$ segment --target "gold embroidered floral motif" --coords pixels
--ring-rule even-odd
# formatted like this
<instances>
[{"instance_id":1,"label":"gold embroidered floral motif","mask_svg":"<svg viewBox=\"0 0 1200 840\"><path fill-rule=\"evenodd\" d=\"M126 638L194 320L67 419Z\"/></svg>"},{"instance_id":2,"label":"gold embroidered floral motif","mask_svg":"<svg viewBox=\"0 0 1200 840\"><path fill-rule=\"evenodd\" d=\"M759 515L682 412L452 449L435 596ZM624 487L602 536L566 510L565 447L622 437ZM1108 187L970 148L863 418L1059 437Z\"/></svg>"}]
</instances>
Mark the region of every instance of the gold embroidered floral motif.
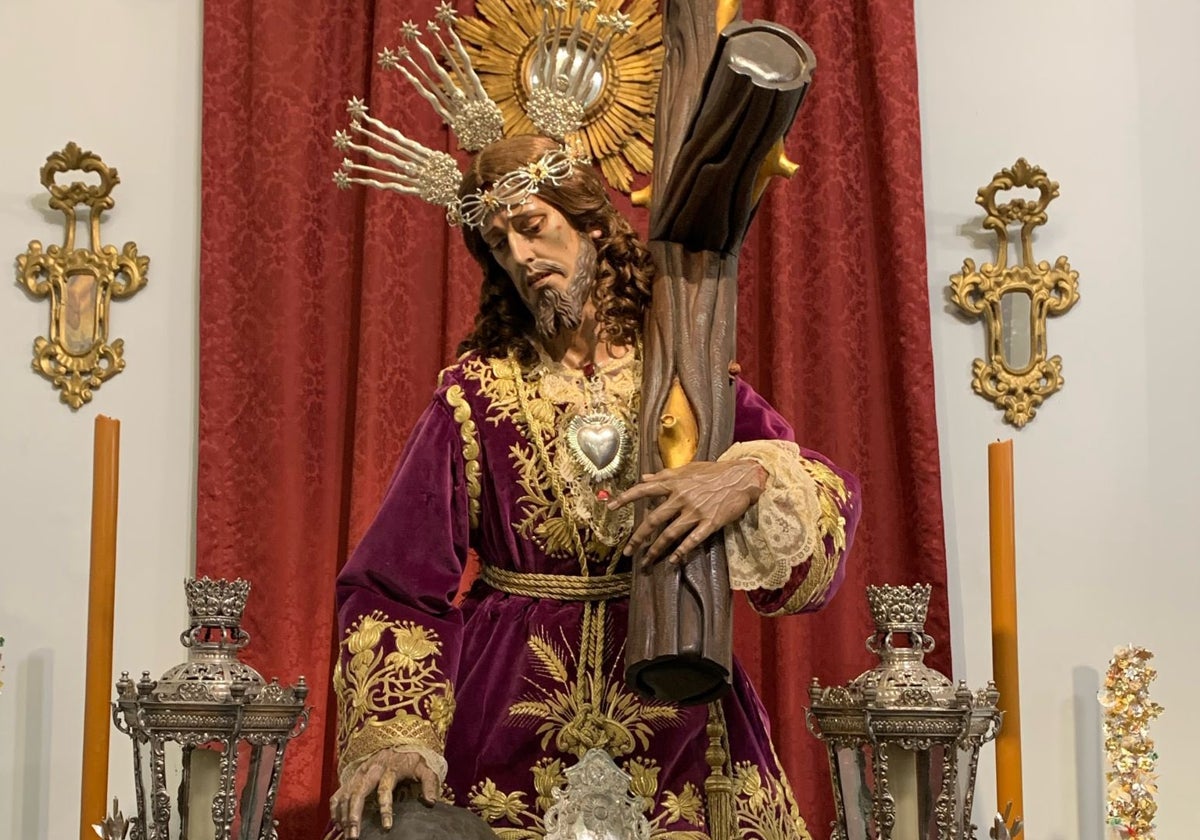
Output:
<instances>
[{"instance_id":1,"label":"gold embroidered floral motif","mask_svg":"<svg viewBox=\"0 0 1200 840\"><path fill-rule=\"evenodd\" d=\"M632 759L624 763L623 768L631 777L630 788L633 794L643 797L650 826L652 840L708 840L709 836L704 830L704 812L702 800L695 786L690 782L685 783L681 792L663 791L659 805L658 779L661 769L654 759ZM664 826L681 822L690 824L692 829L669 829Z\"/></svg>"},{"instance_id":2,"label":"gold embroidered floral motif","mask_svg":"<svg viewBox=\"0 0 1200 840\"><path fill-rule=\"evenodd\" d=\"M520 792L507 794L501 793L490 779L473 787L469 795L471 807L490 823L504 820L516 822L521 814L527 810L522 798L524 794Z\"/></svg>"},{"instance_id":3,"label":"gold embroidered floral motif","mask_svg":"<svg viewBox=\"0 0 1200 840\"><path fill-rule=\"evenodd\" d=\"M845 521L840 512L839 503L845 504L849 497L844 481L833 469L821 461L813 459L803 459L803 465L818 485L821 508L820 528L822 536L831 536L833 545L836 550L843 550L846 544Z\"/></svg>"},{"instance_id":4,"label":"gold embroidered floral motif","mask_svg":"<svg viewBox=\"0 0 1200 840\"><path fill-rule=\"evenodd\" d=\"M782 607L767 615L778 616L798 612L824 596L836 573L841 555L846 547L846 523L838 505L848 502L849 495L843 479L831 468L820 460L801 458L802 465L816 483L820 510L818 521L818 539L816 548L811 556L809 571L805 579ZM828 537L831 548L827 551L825 542Z\"/></svg>"},{"instance_id":5,"label":"gold embroidered floral motif","mask_svg":"<svg viewBox=\"0 0 1200 840\"><path fill-rule=\"evenodd\" d=\"M537 795L536 804L539 811L544 814L554 803L553 790L566 786L567 780L561 759L544 757L537 762L532 769L534 788Z\"/></svg>"},{"instance_id":6,"label":"gold embroidered floral motif","mask_svg":"<svg viewBox=\"0 0 1200 840\"><path fill-rule=\"evenodd\" d=\"M581 374L546 362L526 370L512 357L501 359L468 359L463 365L463 376L478 383L480 392L490 401L486 420L496 426L510 421L525 439L511 447L509 454L523 495L516 501L521 515L512 522L517 533L539 546L550 557L567 557L578 553L576 540L603 557L632 531L633 511L629 507L611 512L598 500L581 467L558 441L562 428L584 407ZM631 355L628 362L618 362L607 376L605 388L630 428L636 427L637 402L640 396L640 362ZM619 475L610 480L609 495L615 495L636 481L637 456L630 452Z\"/></svg>"},{"instance_id":7,"label":"gold embroidered floral motif","mask_svg":"<svg viewBox=\"0 0 1200 840\"><path fill-rule=\"evenodd\" d=\"M738 828L738 837L744 840L813 840L803 819L781 766L778 779L763 775L757 765L742 760L734 768L735 796L735 810Z\"/></svg>"},{"instance_id":8,"label":"gold embroidered floral motif","mask_svg":"<svg viewBox=\"0 0 1200 840\"><path fill-rule=\"evenodd\" d=\"M468 489L469 509L469 519L472 529L479 526L481 482L480 477L481 468L479 463L480 447L476 425L472 419L470 406L460 385L454 384L447 389L446 398L453 411L454 420L458 423L463 446L463 456L465 464L465 477Z\"/></svg>"},{"instance_id":9,"label":"gold embroidered floral motif","mask_svg":"<svg viewBox=\"0 0 1200 840\"><path fill-rule=\"evenodd\" d=\"M686 782L679 795L669 791L664 794L663 805L668 820L672 822L684 821L699 825L704 817L703 800L698 788L692 782Z\"/></svg>"},{"instance_id":10,"label":"gold embroidered floral motif","mask_svg":"<svg viewBox=\"0 0 1200 840\"><path fill-rule=\"evenodd\" d=\"M510 718L514 723L536 727L544 750L552 743L557 751L581 757L589 748L600 748L615 757L627 755L637 748L648 749L652 732L681 723L680 711L676 706L642 700L624 689L620 682L580 667L573 656L569 658L546 635L534 634L528 642L535 673L547 679L542 682L529 681L533 689L509 708Z\"/></svg>"},{"instance_id":11,"label":"gold embroidered floral motif","mask_svg":"<svg viewBox=\"0 0 1200 840\"><path fill-rule=\"evenodd\" d=\"M433 631L411 621L390 621L379 611L361 617L350 627L342 644L343 653L334 672L333 683L338 705L338 744L339 768L344 767L385 747L408 745L420 746L440 754L444 752L445 737L453 717L455 706L453 687L441 672L438 661L441 651L441 642Z\"/></svg>"}]
</instances>

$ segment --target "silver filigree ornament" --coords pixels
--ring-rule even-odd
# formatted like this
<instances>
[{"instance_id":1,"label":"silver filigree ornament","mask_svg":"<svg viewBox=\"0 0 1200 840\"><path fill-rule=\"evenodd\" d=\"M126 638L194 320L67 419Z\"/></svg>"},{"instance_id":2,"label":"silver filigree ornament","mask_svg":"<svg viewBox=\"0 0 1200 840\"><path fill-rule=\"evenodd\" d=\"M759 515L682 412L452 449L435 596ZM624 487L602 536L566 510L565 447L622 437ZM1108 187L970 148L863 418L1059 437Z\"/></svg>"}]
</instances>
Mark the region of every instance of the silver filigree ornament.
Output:
<instances>
[{"instance_id":1,"label":"silver filigree ornament","mask_svg":"<svg viewBox=\"0 0 1200 840\"><path fill-rule=\"evenodd\" d=\"M999 729L998 693L993 684L972 693L963 681L956 684L923 662L935 644L924 628L932 588L927 583L910 586L868 586L867 594L876 629L866 645L881 661L845 686L822 686L815 677L808 690L811 703L807 716L809 730L826 744L833 785L836 817L832 840L870 840L906 836L947 840L975 840L976 828L970 822L980 747L995 737Z\"/></svg>"},{"instance_id":2,"label":"silver filigree ornament","mask_svg":"<svg viewBox=\"0 0 1200 840\"><path fill-rule=\"evenodd\" d=\"M554 802L545 815L546 840L576 840L580 838L594 838L598 840L649 840L650 826L644 814L645 799L630 792L631 776L620 769L606 752L596 747L587 751L577 764L564 770L568 784L552 791Z\"/></svg>"},{"instance_id":3,"label":"silver filigree ornament","mask_svg":"<svg viewBox=\"0 0 1200 840\"><path fill-rule=\"evenodd\" d=\"M370 115L364 103L356 98L349 101L347 109L351 117L350 130L337 131L332 139L335 147L342 151L355 151L388 166L380 167L358 163L348 157L343 159L342 167L334 176L334 184L345 190L353 183L418 196L427 202L447 207L456 202L462 176L453 157L446 153L429 149L411 140ZM367 143L355 143L350 132L368 139Z\"/></svg>"},{"instance_id":4,"label":"silver filigree ornament","mask_svg":"<svg viewBox=\"0 0 1200 840\"><path fill-rule=\"evenodd\" d=\"M487 94L454 27L457 12L446 2L438 6L436 20L426 23L427 32L437 44L442 60L421 40L418 26L409 20L402 28L402 35L408 46L382 52L378 58L381 68L399 71L452 129L464 151L476 151L503 137L503 117L499 108ZM421 55L423 62L415 61L412 48Z\"/></svg>"},{"instance_id":5,"label":"silver filigree ornament","mask_svg":"<svg viewBox=\"0 0 1200 840\"><path fill-rule=\"evenodd\" d=\"M180 637L188 652L187 661L166 671L160 679L152 680L148 671L136 683L124 672L118 682L112 718L118 729L132 739L137 817L130 825L130 840L165 840L174 825L183 837L209 836L226 840L234 836L248 840L277 840L272 815L282 775L285 750L289 742L305 730L311 711L304 705L309 690L302 676L294 687L266 681L256 670L239 660L237 652L250 641L240 623L250 587L246 582L205 579L186 581L190 626Z\"/></svg>"},{"instance_id":6,"label":"silver filigree ornament","mask_svg":"<svg viewBox=\"0 0 1200 840\"><path fill-rule=\"evenodd\" d=\"M603 86L606 59L615 37L626 33L632 28L632 18L620 12L595 17L595 30L584 32L584 19L598 4L592 0L577 3L579 11L572 26L567 24L568 3L542 0L542 21L532 60L529 97L525 107L527 116L541 133L562 141L582 128L593 91Z\"/></svg>"},{"instance_id":7,"label":"silver filigree ornament","mask_svg":"<svg viewBox=\"0 0 1200 840\"><path fill-rule=\"evenodd\" d=\"M91 825L93 830L102 840L125 840L132 825L136 833L137 829L136 820L126 819L119 808L118 800L114 797L112 801L112 812L100 823Z\"/></svg>"},{"instance_id":8,"label":"silver filigree ornament","mask_svg":"<svg viewBox=\"0 0 1200 840\"><path fill-rule=\"evenodd\" d=\"M586 113L583 104L568 94L546 88L539 88L531 93L526 108L529 118L540 131L548 136L560 139L564 138L581 127Z\"/></svg>"},{"instance_id":9,"label":"silver filigree ornament","mask_svg":"<svg viewBox=\"0 0 1200 840\"><path fill-rule=\"evenodd\" d=\"M627 425L620 417L608 412L593 411L573 417L567 426L566 435L569 450L593 481L605 481L618 473L629 450L629 437Z\"/></svg>"},{"instance_id":10,"label":"silver filigree ornament","mask_svg":"<svg viewBox=\"0 0 1200 840\"><path fill-rule=\"evenodd\" d=\"M509 209L522 205L545 184L559 186L571 176L575 166L588 160L575 145L568 145L545 153L538 160L505 174L490 187L467 195L457 202L454 211L462 224L476 228L483 226L492 215L500 209Z\"/></svg>"},{"instance_id":11,"label":"silver filigree ornament","mask_svg":"<svg viewBox=\"0 0 1200 840\"><path fill-rule=\"evenodd\" d=\"M432 150L368 114L364 101L355 97L349 101L350 127L334 134L333 143L340 151L360 153L374 163L361 163L347 155L332 180L338 188L347 190L352 183L411 195L444 207L449 224L481 227L496 210L520 205L544 183L558 184L570 174L573 166L591 162L568 138L581 128L614 38L631 30L631 17L619 12L596 16L594 29L584 31L583 18L595 9L597 0L576 0L579 13L572 24L567 18L569 4L563 0L534 0L543 6L542 28L534 52L532 82L527 114L540 132L565 142L564 148L544 155L539 161L503 176L492 186L458 202L457 195L462 177L454 158L444 152ZM382 49L377 60L381 69L400 73L433 108L454 133L462 149L474 152L504 137L504 113L487 94L455 27L457 14L449 2L442 2L425 28L425 41L417 23L407 20L400 29L404 45Z\"/></svg>"}]
</instances>

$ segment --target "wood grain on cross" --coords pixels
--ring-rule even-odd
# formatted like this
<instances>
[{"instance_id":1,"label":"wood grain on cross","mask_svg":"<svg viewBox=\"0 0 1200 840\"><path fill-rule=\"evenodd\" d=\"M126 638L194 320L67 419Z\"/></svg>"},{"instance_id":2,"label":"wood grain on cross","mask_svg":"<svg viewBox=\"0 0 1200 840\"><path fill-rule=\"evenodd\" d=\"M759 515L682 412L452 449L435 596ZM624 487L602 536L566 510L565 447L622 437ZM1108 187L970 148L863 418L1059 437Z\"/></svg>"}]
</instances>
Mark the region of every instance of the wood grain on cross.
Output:
<instances>
[{"instance_id":1,"label":"wood grain on cross","mask_svg":"<svg viewBox=\"0 0 1200 840\"><path fill-rule=\"evenodd\" d=\"M650 473L694 459L714 460L733 443L734 391L730 368L735 358L738 252L762 191L764 166L769 168L806 92L815 62L808 46L788 29L771 23L736 20L738 10L716 0L666 0L663 10L665 57L656 118L649 246L658 270L645 326L640 453L640 471ZM732 667L731 593L722 537L719 532L678 567L659 562L649 574L634 574L626 655L626 678L642 694L681 703L704 703L720 697L729 687Z\"/></svg>"}]
</instances>

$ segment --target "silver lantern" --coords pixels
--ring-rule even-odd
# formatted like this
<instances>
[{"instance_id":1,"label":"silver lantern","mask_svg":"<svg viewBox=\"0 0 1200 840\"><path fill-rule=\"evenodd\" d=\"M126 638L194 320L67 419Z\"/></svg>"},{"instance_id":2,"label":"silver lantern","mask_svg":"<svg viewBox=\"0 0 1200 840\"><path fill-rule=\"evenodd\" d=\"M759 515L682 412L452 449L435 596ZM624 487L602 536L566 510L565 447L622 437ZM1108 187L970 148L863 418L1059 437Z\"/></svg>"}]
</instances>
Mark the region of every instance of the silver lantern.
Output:
<instances>
[{"instance_id":1,"label":"silver lantern","mask_svg":"<svg viewBox=\"0 0 1200 840\"><path fill-rule=\"evenodd\" d=\"M822 687L815 677L810 688L809 729L827 745L837 817L832 840L974 840L976 830L970 819L979 748L997 735L1000 722L995 685L973 693L962 681L957 685L924 663L925 654L934 649L934 640L923 631L932 587L921 584L912 586L871 586L866 591L877 632L866 641L868 649L879 656L880 663L845 686Z\"/></svg>"},{"instance_id":2,"label":"silver lantern","mask_svg":"<svg viewBox=\"0 0 1200 840\"><path fill-rule=\"evenodd\" d=\"M294 687L281 686L276 679L267 684L259 673L238 659L238 653L250 640L240 623L250 587L247 582L203 579L185 581L190 623L180 640L188 651L187 660L153 681L147 671L136 684L125 672L118 681L114 717L117 728L132 738L137 816L130 824L130 840L276 840L272 817L287 744L307 727L310 710L304 707L308 689L302 676Z\"/></svg>"}]
</instances>

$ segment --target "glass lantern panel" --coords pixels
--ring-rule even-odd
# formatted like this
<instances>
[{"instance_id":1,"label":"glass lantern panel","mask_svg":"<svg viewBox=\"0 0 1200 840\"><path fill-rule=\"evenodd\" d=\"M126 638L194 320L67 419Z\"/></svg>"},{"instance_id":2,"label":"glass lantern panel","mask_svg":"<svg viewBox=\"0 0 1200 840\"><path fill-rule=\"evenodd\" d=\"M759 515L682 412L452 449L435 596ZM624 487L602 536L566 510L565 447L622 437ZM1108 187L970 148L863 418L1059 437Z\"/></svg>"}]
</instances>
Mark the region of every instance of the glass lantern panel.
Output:
<instances>
[{"instance_id":1,"label":"glass lantern panel","mask_svg":"<svg viewBox=\"0 0 1200 840\"><path fill-rule=\"evenodd\" d=\"M847 840L871 840L877 836L872 816L872 801L874 793L873 776L873 758L871 744L862 744L857 747L841 746L836 748L837 775L846 821Z\"/></svg>"},{"instance_id":2,"label":"glass lantern panel","mask_svg":"<svg viewBox=\"0 0 1200 840\"><path fill-rule=\"evenodd\" d=\"M268 799L277 749L276 744L254 745L242 741L238 746L238 766L236 782L238 792L238 805L232 835L237 840L260 840L264 835L264 810ZM268 831L264 836L271 836Z\"/></svg>"},{"instance_id":3,"label":"glass lantern panel","mask_svg":"<svg viewBox=\"0 0 1200 840\"><path fill-rule=\"evenodd\" d=\"M920 840L940 840L938 820L938 807L939 799L942 795L948 769L945 744L934 744L930 749L917 752L917 779L919 795L919 811L918 815L919 833ZM943 806L952 814L954 803L948 800ZM955 789L948 791L950 797L955 796Z\"/></svg>"},{"instance_id":4,"label":"glass lantern panel","mask_svg":"<svg viewBox=\"0 0 1200 840\"><path fill-rule=\"evenodd\" d=\"M188 768L186 788L180 790L178 799L182 808L186 802L187 840L212 840L216 835L216 824L213 814L213 802L220 790L222 749L219 743L214 742L185 750Z\"/></svg>"}]
</instances>

